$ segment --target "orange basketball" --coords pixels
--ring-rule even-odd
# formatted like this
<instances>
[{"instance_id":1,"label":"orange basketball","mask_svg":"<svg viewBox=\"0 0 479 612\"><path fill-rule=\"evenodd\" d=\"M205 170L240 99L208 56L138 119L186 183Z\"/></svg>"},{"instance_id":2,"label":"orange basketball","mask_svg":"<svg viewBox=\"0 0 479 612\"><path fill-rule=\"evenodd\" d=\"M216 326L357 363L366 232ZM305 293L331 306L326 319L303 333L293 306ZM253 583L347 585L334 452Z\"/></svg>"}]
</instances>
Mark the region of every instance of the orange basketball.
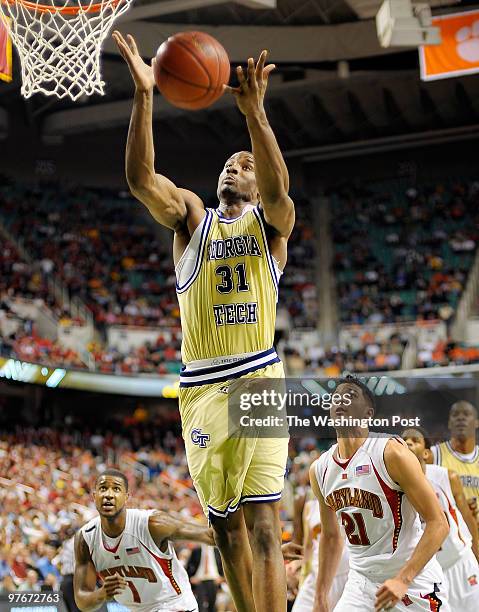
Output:
<instances>
[{"instance_id":1,"label":"orange basketball","mask_svg":"<svg viewBox=\"0 0 479 612\"><path fill-rule=\"evenodd\" d=\"M167 39L158 49L154 66L155 80L159 90L168 101L177 107L193 110L205 108L214 103L223 93L223 85L228 83L230 76L230 64L228 56L222 45L213 37L205 33L197 31L181 32Z\"/></svg>"}]
</instances>

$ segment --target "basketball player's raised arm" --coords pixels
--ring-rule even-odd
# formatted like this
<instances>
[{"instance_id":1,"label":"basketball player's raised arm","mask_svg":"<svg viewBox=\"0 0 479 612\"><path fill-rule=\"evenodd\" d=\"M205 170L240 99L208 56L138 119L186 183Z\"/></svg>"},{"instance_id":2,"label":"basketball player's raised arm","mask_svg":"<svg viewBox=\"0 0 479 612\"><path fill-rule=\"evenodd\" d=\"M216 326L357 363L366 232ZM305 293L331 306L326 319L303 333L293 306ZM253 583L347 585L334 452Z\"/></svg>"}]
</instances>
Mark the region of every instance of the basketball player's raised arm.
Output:
<instances>
[{"instance_id":1,"label":"basketball player's raised arm","mask_svg":"<svg viewBox=\"0 0 479 612\"><path fill-rule=\"evenodd\" d=\"M310 466L310 481L313 492L319 502L320 510L321 530L319 544L319 563L316 587L316 592L313 612L329 612L329 607L328 598L331 587L338 568L342 552L343 542L335 513L331 507L327 505L321 492L317 480L315 470L315 462Z\"/></svg>"},{"instance_id":2,"label":"basketball player's raised arm","mask_svg":"<svg viewBox=\"0 0 479 612\"><path fill-rule=\"evenodd\" d=\"M161 174L156 174L152 122L154 77L152 68L142 60L133 37L129 34L127 40L116 30L113 37L123 58L127 63L135 84L135 91L126 149L126 178L132 194L146 206L154 218L161 224L176 231L185 225L189 204L202 211L203 205L199 197L187 190L179 188L170 180Z\"/></svg>"},{"instance_id":3,"label":"basketball player's raised arm","mask_svg":"<svg viewBox=\"0 0 479 612\"><path fill-rule=\"evenodd\" d=\"M289 174L282 154L273 131L268 121L264 106L264 98L270 73L275 67L274 63L265 67L267 52L263 50L255 67L253 58L248 58L247 76L240 65L237 69L239 84L237 88L226 87L227 90L234 94L240 111L245 115L252 146L252 150L255 162L255 176L266 221L279 232L281 236L288 238L293 228L295 216L294 211L294 205L288 194L289 188Z\"/></svg>"},{"instance_id":4,"label":"basketball player's raised arm","mask_svg":"<svg viewBox=\"0 0 479 612\"><path fill-rule=\"evenodd\" d=\"M208 527L195 522L190 521L180 520L164 512L157 511L149 517L149 530L156 544L159 546L166 540L181 540L204 543L215 547L215 543L212 529Z\"/></svg>"},{"instance_id":5,"label":"basketball player's raised arm","mask_svg":"<svg viewBox=\"0 0 479 612\"><path fill-rule=\"evenodd\" d=\"M472 537L472 550L477 560L479 561L479 543L478 526L476 521L465 496L462 483L457 473L452 470L448 470L451 487L452 492L457 506L462 515Z\"/></svg>"},{"instance_id":6,"label":"basketball player's raised arm","mask_svg":"<svg viewBox=\"0 0 479 612\"><path fill-rule=\"evenodd\" d=\"M424 532L411 557L394 578L385 581L376 594L375 610L378 611L388 606L392 607L404 597L410 584L439 549L449 531L447 520L440 506L433 488L426 478L418 460L406 445L396 439L392 439L387 443L384 453L384 459L387 470L390 476L402 489L414 508L421 516L425 523Z\"/></svg>"},{"instance_id":7,"label":"basketball player's raised arm","mask_svg":"<svg viewBox=\"0 0 479 612\"><path fill-rule=\"evenodd\" d=\"M80 530L76 535L74 548L75 553L74 588L74 597L77 607L83 612L91 612L100 608L108 599L112 599L115 595L121 593L127 585L127 580L118 574L111 575L105 578L101 587L97 588L97 579L96 570L91 557L89 549Z\"/></svg>"}]
</instances>

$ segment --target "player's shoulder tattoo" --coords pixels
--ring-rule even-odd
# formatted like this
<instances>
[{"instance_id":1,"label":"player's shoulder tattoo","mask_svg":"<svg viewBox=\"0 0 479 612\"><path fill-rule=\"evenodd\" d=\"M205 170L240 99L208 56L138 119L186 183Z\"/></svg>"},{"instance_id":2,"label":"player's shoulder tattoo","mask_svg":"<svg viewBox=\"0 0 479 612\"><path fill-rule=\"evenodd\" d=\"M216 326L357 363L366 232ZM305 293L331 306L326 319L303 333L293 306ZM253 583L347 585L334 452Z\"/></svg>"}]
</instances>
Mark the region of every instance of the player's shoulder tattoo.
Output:
<instances>
[{"instance_id":1,"label":"player's shoulder tattoo","mask_svg":"<svg viewBox=\"0 0 479 612\"><path fill-rule=\"evenodd\" d=\"M74 543L75 554L75 558L77 563L85 563L91 560L91 556L90 551L86 542L84 538L81 530L76 533Z\"/></svg>"}]
</instances>

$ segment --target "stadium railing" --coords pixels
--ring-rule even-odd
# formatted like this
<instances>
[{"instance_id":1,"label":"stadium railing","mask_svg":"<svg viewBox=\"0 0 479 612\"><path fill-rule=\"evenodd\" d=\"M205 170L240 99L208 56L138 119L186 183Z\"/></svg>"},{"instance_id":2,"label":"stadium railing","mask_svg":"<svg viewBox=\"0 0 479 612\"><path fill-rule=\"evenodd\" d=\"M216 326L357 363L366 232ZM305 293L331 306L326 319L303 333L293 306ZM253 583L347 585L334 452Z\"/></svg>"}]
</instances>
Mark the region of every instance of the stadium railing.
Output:
<instances>
[{"instance_id":1,"label":"stadium railing","mask_svg":"<svg viewBox=\"0 0 479 612\"><path fill-rule=\"evenodd\" d=\"M178 398L179 381L177 375L165 375L161 376L144 374L130 375L117 375L50 367L9 358L0 357L0 379L33 384L55 388L75 389L79 391L90 391L139 397L153 397L173 399ZM358 376L367 379L378 378L385 378L389 379L415 377L433 377L462 375L469 376L479 379L479 363L465 365L456 365L383 371L368 371ZM309 375L303 378L315 378Z\"/></svg>"}]
</instances>

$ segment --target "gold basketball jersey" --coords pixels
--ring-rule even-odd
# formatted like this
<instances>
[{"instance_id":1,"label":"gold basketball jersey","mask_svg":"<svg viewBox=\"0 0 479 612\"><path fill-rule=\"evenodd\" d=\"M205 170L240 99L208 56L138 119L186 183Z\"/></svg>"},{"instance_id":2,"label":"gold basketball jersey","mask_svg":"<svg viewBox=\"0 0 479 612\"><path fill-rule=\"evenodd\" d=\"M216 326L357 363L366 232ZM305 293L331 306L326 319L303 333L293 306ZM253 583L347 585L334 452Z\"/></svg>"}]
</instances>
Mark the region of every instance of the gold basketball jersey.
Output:
<instances>
[{"instance_id":1,"label":"gold basketball jersey","mask_svg":"<svg viewBox=\"0 0 479 612\"><path fill-rule=\"evenodd\" d=\"M176 267L177 289L183 334L182 359L185 364L227 356L240 355L248 356L262 354L272 349L274 336L279 277L281 273L268 248L265 223L259 207L247 204L238 218L226 219L219 210L207 209L205 217L193 234L189 244ZM211 362L216 364L222 360Z\"/></svg>"},{"instance_id":2,"label":"gold basketball jersey","mask_svg":"<svg viewBox=\"0 0 479 612\"><path fill-rule=\"evenodd\" d=\"M433 454L435 463L444 467L455 471L459 476L463 485L466 499L476 498L479 500L479 446L476 446L472 454L465 456L459 453L453 449L449 441L446 441L432 447Z\"/></svg>"}]
</instances>

